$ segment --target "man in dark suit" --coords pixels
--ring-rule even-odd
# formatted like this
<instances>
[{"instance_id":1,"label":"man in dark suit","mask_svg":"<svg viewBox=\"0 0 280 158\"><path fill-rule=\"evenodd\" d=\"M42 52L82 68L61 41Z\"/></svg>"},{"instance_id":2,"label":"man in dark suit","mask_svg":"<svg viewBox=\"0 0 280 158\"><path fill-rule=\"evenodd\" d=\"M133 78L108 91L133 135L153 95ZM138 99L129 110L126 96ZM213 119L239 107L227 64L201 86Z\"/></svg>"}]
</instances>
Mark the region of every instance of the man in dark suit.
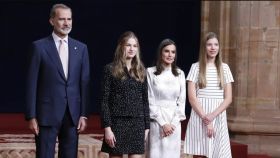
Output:
<instances>
[{"instance_id":1,"label":"man in dark suit","mask_svg":"<svg viewBox=\"0 0 280 158\"><path fill-rule=\"evenodd\" d=\"M49 22L53 27L53 31L52 35L36 41L32 43L32 49L30 59L30 64L27 76L27 99L26 118L29 122L29 127L35 135L36 147L36 158L53 158L55 154L55 149L56 139L58 138L59 147L58 158L77 158L78 138L79 133L85 130L86 126L87 112L86 108L88 103L89 75L89 63L87 46L80 42L69 37L68 36L72 28L72 12L70 8L63 4L55 4L51 10Z\"/></svg>"}]
</instances>

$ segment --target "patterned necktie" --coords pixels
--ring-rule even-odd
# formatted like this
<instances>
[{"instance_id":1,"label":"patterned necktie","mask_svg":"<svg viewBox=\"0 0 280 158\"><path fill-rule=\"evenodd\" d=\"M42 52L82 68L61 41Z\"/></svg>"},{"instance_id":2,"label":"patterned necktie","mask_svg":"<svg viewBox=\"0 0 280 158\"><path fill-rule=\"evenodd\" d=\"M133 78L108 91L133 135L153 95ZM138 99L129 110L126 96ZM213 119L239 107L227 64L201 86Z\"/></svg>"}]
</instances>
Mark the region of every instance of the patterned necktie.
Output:
<instances>
[{"instance_id":1,"label":"patterned necktie","mask_svg":"<svg viewBox=\"0 0 280 158\"><path fill-rule=\"evenodd\" d=\"M59 54L60 58L63 68L65 76L66 80L68 76L68 57L67 44L65 40L60 40L59 50Z\"/></svg>"}]
</instances>

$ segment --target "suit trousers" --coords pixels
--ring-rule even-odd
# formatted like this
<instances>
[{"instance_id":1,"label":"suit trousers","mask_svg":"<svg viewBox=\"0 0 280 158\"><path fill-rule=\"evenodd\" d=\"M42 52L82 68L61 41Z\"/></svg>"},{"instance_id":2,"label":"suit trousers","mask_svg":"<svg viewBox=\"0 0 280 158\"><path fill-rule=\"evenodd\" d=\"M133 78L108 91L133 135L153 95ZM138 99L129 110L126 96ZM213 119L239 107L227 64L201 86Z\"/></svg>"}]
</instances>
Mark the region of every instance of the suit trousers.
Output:
<instances>
[{"instance_id":1,"label":"suit trousers","mask_svg":"<svg viewBox=\"0 0 280 158\"><path fill-rule=\"evenodd\" d=\"M36 148L36 158L54 158L55 156L55 150L57 139L58 141L58 158L77 158L78 144L78 136L77 129L73 122L71 118L71 115L68 106L67 107L62 121L59 125L55 126L40 126L39 124L39 135L35 136Z\"/></svg>"}]
</instances>

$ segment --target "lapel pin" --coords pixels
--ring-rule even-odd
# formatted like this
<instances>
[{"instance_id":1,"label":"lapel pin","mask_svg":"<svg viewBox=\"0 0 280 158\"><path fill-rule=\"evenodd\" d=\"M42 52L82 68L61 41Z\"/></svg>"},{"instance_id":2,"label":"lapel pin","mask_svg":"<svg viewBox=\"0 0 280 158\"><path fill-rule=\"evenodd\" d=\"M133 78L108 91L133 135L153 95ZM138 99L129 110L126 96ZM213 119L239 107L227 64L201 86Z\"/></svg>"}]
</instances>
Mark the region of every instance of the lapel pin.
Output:
<instances>
[{"instance_id":1,"label":"lapel pin","mask_svg":"<svg viewBox=\"0 0 280 158\"><path fill-rule=\"evenodd\" d=\"M74 49L77 50L77 47L75 45Z\"/></svg>"}]
</instances>

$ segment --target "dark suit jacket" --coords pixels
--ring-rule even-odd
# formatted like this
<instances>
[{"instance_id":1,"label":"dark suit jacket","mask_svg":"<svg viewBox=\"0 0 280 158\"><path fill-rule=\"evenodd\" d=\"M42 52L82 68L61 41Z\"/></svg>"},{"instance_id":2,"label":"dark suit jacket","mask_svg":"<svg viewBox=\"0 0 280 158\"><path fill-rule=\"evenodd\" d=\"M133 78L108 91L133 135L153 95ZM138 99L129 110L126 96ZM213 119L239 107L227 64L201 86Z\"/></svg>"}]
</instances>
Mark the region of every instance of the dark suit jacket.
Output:
<instances>
[{"instance_id":1,"label":"dark suit jacket","mask_svg":"<svg viewBox=\"0 0 280 158\"><path fill-rule=\"evenodd\" d=\"M26 119L36 118L39 125L48 126L59 124L62 120L67 106L69 106L70 113L74 124L77 125L80 116L87 116L87 112L89 81L90 76L89 67L89 62L87 46L80 42L69 37L68 38L69 55L68 78L66 80L56 46L52 36L47 37L39 40L32 43L32 47L30 59L30 63L27 75L26 110Z\"/></svg>"},{"instance_id":2,"label":"dark suit jacket","mask_svg":"<svg viewBox=\"0 0 280 158\"><path fill-rule=\"evenodd\" d=\"M143 117L145 124L145 129L149 129L150 125L149 107L148 98L147 82L146 81L142 83L129 76L127 71L127 79L123 80L115 78L112 74L112 64L109 64L104 67L104 73L102 82L101 93L101 120L103 128L111 126L113 117Z\"/></svg>"}]
</instances>

